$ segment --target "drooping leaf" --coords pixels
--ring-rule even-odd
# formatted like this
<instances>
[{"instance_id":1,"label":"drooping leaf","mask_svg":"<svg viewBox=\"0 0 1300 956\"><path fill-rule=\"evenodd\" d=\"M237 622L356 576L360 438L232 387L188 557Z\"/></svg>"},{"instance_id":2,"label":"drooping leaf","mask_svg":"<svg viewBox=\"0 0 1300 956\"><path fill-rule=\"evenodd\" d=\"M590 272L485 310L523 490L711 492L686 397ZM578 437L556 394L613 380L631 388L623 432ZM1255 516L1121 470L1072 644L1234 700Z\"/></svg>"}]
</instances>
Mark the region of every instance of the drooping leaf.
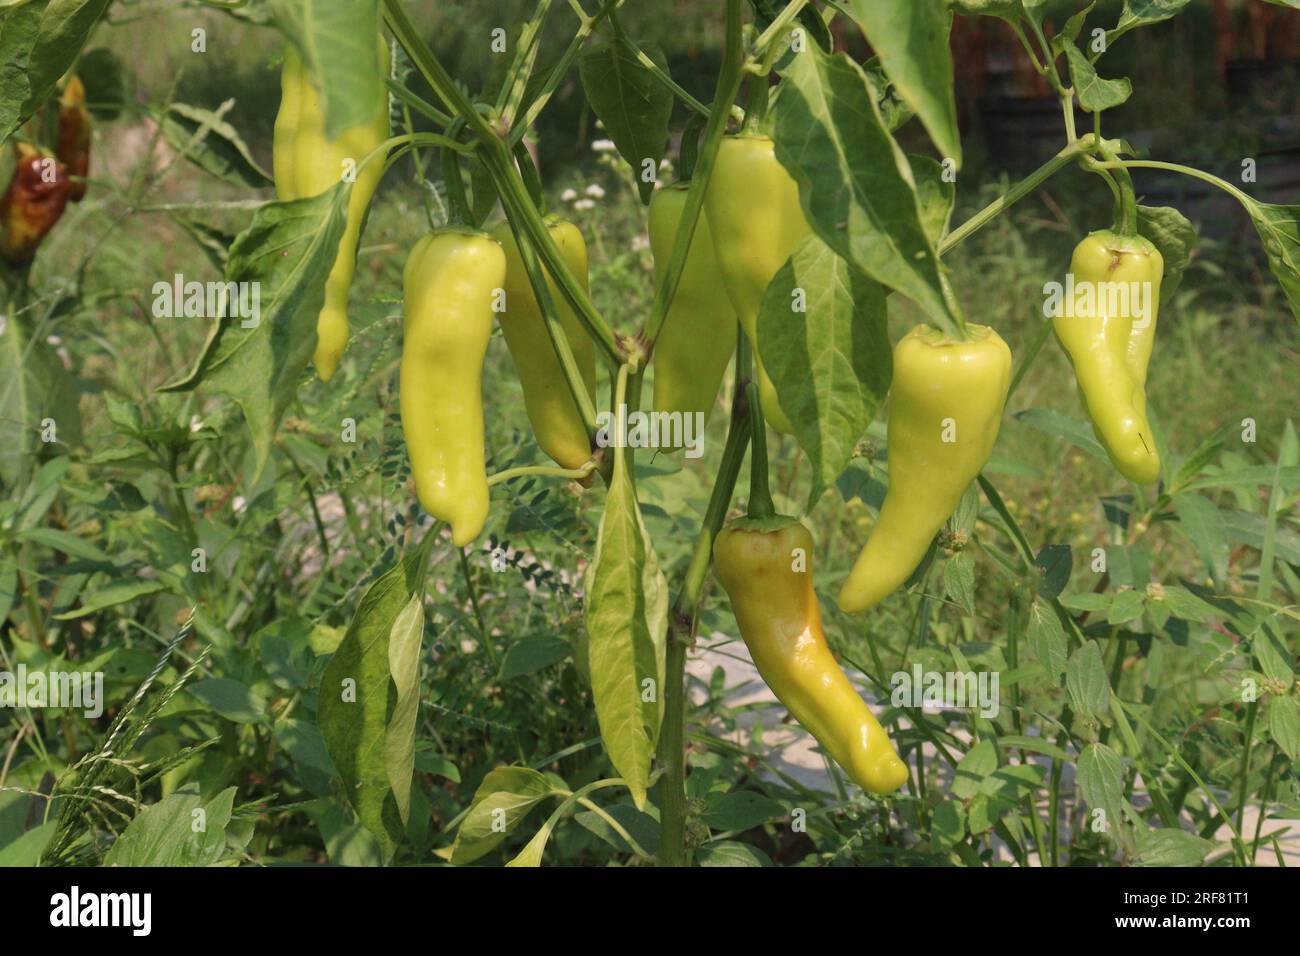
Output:
<instances>
[{"instance_id":1,"label":"drooping leaf","mask_svg":"<svg viewBox=\"0 0 1300 956\"><path fill-rule=\"evenodd\" d=\"M404 832L402 816L409 792L414 728L412 669L419 652L419 637L423 629L423 611L412 606L421 600L427 552L422 546L371 584L361 600L344 637L322 675L316 719L330 755L343 780L345 792L360 821L389 854Z\"/></svg>"},{"instance_id":2,"label":"drooping leaf","mask_svg":"<svg viewBox=\"0 0 1300 956\"><path fill-rule=\"evenodd\" d=\"M799 442L812 462L814 478L810 501L843 472L859 440L877 413L888 390L892 371L892 356L886 326L886 304L882 287L849 265L814 234L802 240L787 263L778 272L765 292L758 319L758 339L766 371L770 374L784 411L795 425Z\"/></svg>"},{"instance_id":3,"label":"drooping leaf","mask_svg":"<svg viewBox=\"0 0 1300 956\"><path fill-rule=\"evenodd\" d=\"M240 293L241 309L227 308L217 321L193 370L182 379L164 387L162 391L190 390L201 383L233 397L241 406L251 431L256 455L256 479L268 459L276 429L295 394L315 348L317 317L324 300L325 281L334 264L346 219L346 210L352 183L342 182L317 196L290 202L269 202L258 209L251 224L236 240L229 252L226 279Z\"/></svg>"},{"instance_id":4,"label":"drooping leaf","mask_svg":"<svg viewBox=\"0 0 1300 956\"><path fill-rule=\"evenodd\" d=\"M911 164L886 128L863 70L844 54L826 55L814 47L798 57L773 108L776 155L799 184L801 204L813 230L830 248L865 275L915 301L935 322L955 330L955 319L949 299L944 295L937 254L923 221Z\"/></svg>"},{"instance_id":5,"label":"drooping leaf","mask_svg":"<svg viewBox=\"0 0 1300 956\"><path fill-rule=\"evenodd\" d=\"M602 740L614 766L625 781L638 808L643 807L663 706L662 689L667 622L667 584L659 568L640 511L635 488L626 465L626 454L619 449L598 533L596 550L585 578L586 599L585 620L592 689Z\"/></svg>"},{"instance_id":6,"label":"drooping leaf","mask_svg":"<svg viewBox=\"0 0 1300 956\"><path fill-rule=\"evenodd\" d=\"M667 148L668 126L674 102L672 95L640 60L620 30L615 29L598 43L584 48L579 57L579 74L589 102L621 156L632 168L642 202L647 204L654 189L656 172ZM642 50L662 71L667 72L667 60L654 44L642 45Z\"/></svg>"}]
</instances>

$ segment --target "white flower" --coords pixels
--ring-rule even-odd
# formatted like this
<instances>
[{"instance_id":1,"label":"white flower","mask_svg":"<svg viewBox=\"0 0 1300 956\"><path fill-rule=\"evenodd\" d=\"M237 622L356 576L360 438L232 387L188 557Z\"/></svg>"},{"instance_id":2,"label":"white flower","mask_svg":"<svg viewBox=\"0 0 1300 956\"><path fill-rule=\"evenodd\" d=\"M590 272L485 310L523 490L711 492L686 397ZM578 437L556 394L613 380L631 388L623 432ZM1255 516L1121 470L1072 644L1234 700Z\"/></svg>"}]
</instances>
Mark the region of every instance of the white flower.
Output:
<instances>
[{"instance_id":1,"label":"white flower","mask_svg":"<svg viewBox=\"0 0 1300 956\"><path fill-rule=\"evenodd\" d=\"M563 202L573 202L577 197L577 192L571 188L566 188L560 195L560 200Z\"/></svg>"},{"instance_id":2,"label":"white flower","mask_svg":"<svg viewBox=\"0 0 1300 956\"><path fill-rule=\"evenodd\" d=\"M594 208L595 204L593 200L587 199L582 199L574 202L574 210L589 210Z\"/></svg>"},{"instance_id":3,"label":"white flower","mask_svg":"<svg viewBox=\"0 0 1300 956\"><path fill-rule=\"evenodd\" d=\"M605 197L605 191L599 184L592 184L587 187L585 191L585 195L594 199L600 199Z\"/></svg>"},{"instance_id":4,"label":"white flower","mask_svg":"<svg viewBox=\"0 0 1300 956\"><path fill-rule=\"evenodd\" d=\"M616 148L612 140L606 139L602 139L592 142L592 148L594 152L613 152Z\"/></svg>"}]
</instances>

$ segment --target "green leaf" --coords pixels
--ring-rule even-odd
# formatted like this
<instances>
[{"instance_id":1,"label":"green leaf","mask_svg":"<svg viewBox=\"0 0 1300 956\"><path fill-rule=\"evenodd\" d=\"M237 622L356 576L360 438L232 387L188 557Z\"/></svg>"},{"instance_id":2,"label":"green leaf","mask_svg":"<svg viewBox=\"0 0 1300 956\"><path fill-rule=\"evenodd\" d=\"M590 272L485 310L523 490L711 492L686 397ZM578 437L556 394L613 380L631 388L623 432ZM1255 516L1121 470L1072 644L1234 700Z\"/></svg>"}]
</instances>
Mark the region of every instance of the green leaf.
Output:
<instances>
[{"instance_id":1,"label":"green leaf","mask_svg":"<svg viewBox=\"0 0 1300 956\"><path fill-rule=\"evenodd\" d=\"M1115 751L1104 744L1092 743L1085 748L1077 762L1077 781L1085 802L1090 809L1104 811L1104 831L1126 849L1132 849L1133 839L1125 814L1132 811L1124 797L1124 773L1122 760ZM1084 824L1092 830L1096 818L1089 813Z\"/></svg>"},{"instance_id":2,"label":"green leaf","mask_svg":"<svg viewBox=\"0 0 1300 956\"><path fill-rule=\"evenodd\" d=\"M948 596L968 615L974 615L975 583L974 558L968 551L962 551L945 560L941 566L944 594Z\"/></svg>"},{"instance_id":3,"label":"green leaf","mask_svg":"<svg viewBox=\"0 0 1300 956\"><path fill-rule=\"evenodd\" d=\"M914 110L942 156L950 158L960 167L962 154L954 92L953 69L948 37L949 17L944 0L845 0L846 12L860 27L901 96Z\"/></svg>"},{"instance_id":4,"label":"green leaf","mask_svg":"<svg viewBox=\"0 0 1300 956\"><path fill-rule=\"evenodd\" d=\"M1030 408L1014 414L1015 420L1032 428L1063 439L1100 461L1109 463L1109 459L1105 451L1097 440L1090 425L1051 409Z\"/></svg>"},{"instance_id":5,"label":"green leaf","mask_svg":"<svg viewBox=\"0 0 1300 956\"><path fill-rule=\"evenodd\" d=\"M1215 582L1222 582L1226 574L1229 551L1225 533L1219 510L1210 500L1199 494L1184 493L1173 496L1172 503L1181 526L1190 539L1198 554Z\"/></svg>"},{"instance_id":6,"label":"green leaf","mask_svg":"<svg viewBox=\"0 0 1300 956\"><path fill-rule=\"evenodd\" d=\"M1063 44L1073 83L1081 108L1088 112L1097 113L1121 105L1129 99L1132 93L1132 83L1126 78L1115 80L1102 79L1086 56L1081 52L1074 42Z\"/></svg>"},{"instance_id":7,"label":"green leaf","mask_svg":"<svg viewBox=\"0 0 1300 956\"><path fill-rule=\"evenodd\" d=\"M892 356L886 326L887 309L882 287L853 268L813 234L804 238L770 283L764 295L758 318L758 337L764 367L772 379L782 407L795 426L798 440L812 463L814 480L809 493L812 501L844 471L859 440L883 403L892 376Z\"/></svg>"},{"instance_id":8,"label":"green leaf","mask_svg":"<svg viewBox=\"0 0 1300 956\"><path fill-rule=\"evenodd\" d=\"M1294 697L1270 697L1268 707L1268 719L1269 731L1278 747L1293 761L1300 759L1300 715L1297 711L1297 703Z\"/></svg>"},{"instance_id":9,"label":"green leaf","mask_svg":"<svg viewBox=\"0 0 1300 956\"><path fill-rule=\"evenodd\" d=\"M0 482L8 488L24 487L30 471L48 451L80 445L82 438L82 426L76 382L45 335L34 335L31 326L34 320L29 310L10 311L0 332ZM58 444L46 444L41 440L48 423L55 425L52 436ZM0 21L0 50L4 45L4 21ZM4 76L4 68L0 66L0 77Z\"/></svg>"},{"instance_id":10,"label":"green leaf","mask_svg":"<svg viewBox=\"0 0 1300 956\"><path fill-rule=\"evenodd\" d=\"M658 168L667 148L668 126L674 103L674 96L637 57L636 53L620 30L615 29L612 35L584 48L579 56L579 75L590 104L620 154L631 166L642 203L648 203L654 188ZM653 44L642 44L642 50L665 75L668 71L665 55Z\"/></svg>"},{"instance_id":11,"label":"green leaf","mask_svg":"<svg viewBox=\"0 0 1300 956\"><path fill-rule=\"evenodd\" d=\"M1281 286L1296 320L1300 323L1300 205L1277 205L1260 203L1234 190L1233 195L1241 201L1256 228L1264 248L1271 270Z\"/></svg>"},{"instance_id":12,"label":"green leaf","mask_svg":"<svg viewBox=\"0 0 1300 956\"><path fill-rule=\"evenodd\" d=\"M605 814L620 824L645 852L653 856L658 854L660 842L660 829L658 821L648 813L639 811L630 803L619 803L604 807ZM573 816L576 822L621 853L635 852L617 831L600 815L591 811L584 811Z\"/></svg>"},{"instance_id":13,"label":"green leaf","mask_svg":"<svg viewBox=\"0 0 1300 956\"><path fill-rule=\"evenodd\" d=\"M1200 623L1204 623L1221 614L1219 610L1183 587L1175 586L1162 587L1159 600L1167 605L1172 615L1180 619Z\"/></svg>"},{"instance_id":14,"label":"green leaf","mask_svg":"<svg viewBox=\"0 0 1300 956\"><path fill-rule=\"evenodd\" d=\"M1043 547L1034 558L1034 565L1041 576L1036 590L1039 596L1049 599L1057 597L1068 583L1072 570L1072 551L1069 545L1054 544Z\"/></svg>"},{"instance_id":15,"label":"green leaf","mask_svg":"<svg viewBox=\"0 0 1300 956\"><path fill-rule=\"evenodd\" d=\"M983 738L963 756L955 769L950 791L952 796L964 799L969 799L979 792L985 780L997 770L998 764L997 750L992 740L988 738Z\"/></svg>"},{"instance_id":16,"label":"green leaf","mask_svg":"<svg viewBox=\"0 0 1300 956\"><path fill-rule=\"evenodd\" d=\"M1160 22L1176 15L1191 0L1125 0L1125 5L1117 25L1115 33L1122 34L1136 27Z\"/></svg>"},{"instance_id":17,"label":"green leaf","mask_svg":"<svg viewBox=\"0 0 1300 956\"><path fill-rule=\"evenodd\" d=\"M663 706L662 692L667 624L667 587L646 531L624 451L616 452L615 466L597 536L597 547L585 577L586 603L585 624L592 689L602 740L611 760L631 792L638 809L643 807Z\"/></svg>"},{"instance_id":18,"label":"green leaf","mask_svg":"<svg viewBox=\"0 0 1300 956\"><path fill-rule=\"evenodd\" d=\"M814 47L797 57L773 106L776 156L799 184L801 204L813 230L836 253L865 275L915 301L927 315L946 327L955 327L955 317L943 293L937 254L923 223L911 165L884 125L863 69L844 54L826 55Z\"/></svg>"},{"instance_id":19,"label":"green leaf","mask_svg":"<svg viewBox=\"0 0 1300 956\"><path fill-rule=\"evenodd\" d=\"M373 121L376 101L387 92L380 50L380 17L378 0L352 0L348 3L293 0L269 0L269 7L277 25L297 48L319 95L326 122L326 134L334 139L351 128Z\"/></svg>"},{"instance_id":20,"label":"green leaf","mask_svg":"<svg viewBox=\"0 0 1300 956\"><path fill-rule=\"evenodd\" d=\"M873 57L862 65L876 99L877 106L887 129L893 133L916 114L902 98L896 86L891 82L878 57ZM823 49L830 49L831 45L823 45Z\"/></svg>"},{"instance_id":21,"label":"green leaf","mask_svg":"<svg viewBox=\"0 0 1300 956\"><path fill-rule=\"evenodd\" d=\"M235 723L252 724L265 722L265 701L244 684L238 681L226 678L211 678L197 681L187 686L186 691L219 715Z\"/></svg>"},{"instance_id":22,"label":"green leaf","mask_svg":"<svg viewBox=\"0 0 1300 956\"><path fill-rule=\"evenodd\" d=\"M417 593L412 596L395 621L389 634L388 649L390 671L397 694L385 736L385 759L390 787L403 825L408 821L410 809L410 792L414 766L415 735L419 704L419 662L424 626L423 594Z\"/></svg>"},{"instance_id":23,"label":"green leaf","mask_svg":"<svg viewBox=\"0 0 1300 956\"><path fill-rule=\"evenodd\" d=\"M966 830L966 811L964 805L958 800L946 799L935 807L931 820L931 841L936 850L944 850L953 846L964 838Z\"/></svg>"},{"instance_id":24,"label":"green leaf","mask_svg":"<svg viewBox=\"0 0 1300 956\"><path fill-rule=\"evenodd\" d=\"M967 16L975 16L979 15L998 17L1013 22L1022 14L1021 0L950 0L950 5L955 12Z\"/></svg>"},{"instance_id":25,"label":"green leaf","mask_svg":"<svg viewBox=\"0 0 1300 956\"><path fill-rule=\"evenodd\" d=\"M1073 708L1078 715L1097 720L1109 712L1111 693L1104 666L1101 650L1097 642L1092 640L1086 642L1071 655L1066 666L1066 688Z\"/></svg>"},{"instance_id":26,"label":"green leaf","mask_svg":"<svg viewBox=\"0 0 1300 956\"><path fill-rule=\"evenodd\" d=\"M205 804L197 792L179 791L140 812L120 835L105 856L103 865L131 867L210 866L221 860L225 852L226 828L230 822L236 788L230 786Z\"/></svg>"},{"instance_id":27,"label":"green leaf","mask_svg":"<svg viewBox=\"0 0 1300 956\"><path fill-rule=\"evenodd\" d=\"M0 867L33 867L38 865L42 854L46 846L53 837L58 825L57 820L51 820L23 833L15 840L0 848Z\"/></svg>"},{"instance_id":28,"label":"green leaf","mask_svg":"<svg viewBox=\"0 0 1300 956\"><path fill-rule=\"evenodd\" d=\"M360 822L381 844L387 856L404 834L401 816L400 780L394 780L399 764L405 766L401 742L409 738L412 728L409 702L402 695L411 693L409 670L394 676L394 661L408 668L413 644L418 642L417 630L422 631L422 612L411 607L422 595L427 551L423 545L372 583L363 596L344 637L327 664L320 682L316 721L344 784L344 791ZM409 770L404 786L409 789Z\"/></svg>"},{"instance_id":29,"label":"green leaf","mask_svg":"<svg viewBox=\"0 0 1300 956\"><path fill-rule=\"evenodd\" d=\"M1144 592L1136 589L1124 589L1117 593L1110 607L1107 619L1111 625L1122 625L1138 620L1144 612L1146 605L1146 596Z\"/></svg>"},{"instance_id":30,"label":"green leaf","mask_svg":"<svg viewBox=\"0 0 1300 956\"><path fill-rule=\"evenodd\" d=\"M1172 207L1150 207L1138 205L1138 232L1153 243L1161 253L1164 269L1160 292L1160 304L1167 302L1179 286L1198 239L1198 230L1180 211Z\"/></svg>"},{"instance_id":31,"label":"green leaf","mask_svg":"<svg viewBox=\"0 0 1300 956\"><path fill-rule=\"evenodd\" d=\"M784 807L766 796L752 791L739 791L712 794L709 798L702 816L703 821L712 829L722 831L744 831L787 815Z\"/></svg>"},{"instance_id":32,"label":"green leaf","mask_svg":"<svg viewBox=\"0 0 1300 956\"><path fill-rule=\"evenodd\" d=\"M525 638L510 646L503 657L498 680L505 681L536 672L564 660L571 655L572 644L563 638L547 636Z\"/></svg>"},{"instance_id":33,"label":"green leaf","mask_svg":"<svg viewBox=\"0 0 1300 956\"><path fill-rule=\"evenodd\" d=\"M191 373L164 387L160 391L183 391L204 384L237 400L250 426L256 455L253 482L267 462L277 426L294 397L315 348L317 318L324 300L325 281L333 267L344 227L352 183L342 182L315 197L287 202L272 202L259 207L249 228L240 234L230 250L225 280L260 290L258 318L225 316L217 320Z\"/></svg>"},{"instance_id":34,"label":"green leaf","mask_svg":"<svg viewBox=\"0 0 1300 956\"><path fill-rule=\"evenodd\" d=\"M1055 682L1059 682L1066 670L1068 655L1068 644L1066 634L1052 607L1043 601L1035 599L1028 613L1027 634L1030 648L1035 657Z\"/></svg>"},{"instance_id":35,"label":"green leaf","mask_svg":"<svg viewBox=\"0 0 1300 956\"><path fill-rule=\"evenodd\" d=\"M14 537L19 540L31 542L60 552L72 557L97 562L108 562L108 556L93 544L69 532L49 527L35 527L19 531Z\"/></svg>"},{"instance_id":36,"label":"green leaf","mask_svg":"<svg viewBox=\"0 0 1300 956\"><path fill-rule=\"evenodd\" d=\"M237 130L222 119L220 113L182 103L171 103L158 117L163 134L170 146L206 172L238 187L247 188L263 188L272 184L271 176L256 162ZM234 100L228 100L222 107L233 106Z\"/></svg>"},{"instance_id":37,"label":"green leaf","mask_svg":"<svg viewBox=\"0 0 1300 956\"><path fill-rule=\"evenodd\" d=\"M769 867L773 865L771 859L758 848L742 843L727 841L706 844L697 851L695 861L700 867Z\"/></svg>"},{"instance_id":38,"label":"green leaf","mask_svg":"<svg viewBox=\"0 0 1300 956\"><path fill-rule=\"evenodd\" d=\"M112 583L89 594L83 595L83 599L77 608L54 616L58 620L69 620L84 617L109 608L132 602L141 597L161 592L167 589L163 581L138 579L137 580Z\"/></svg>"},{"instance_id":39,"label":"green leaf","mask_svg":"<svg viewBox=\"0 0 1300 956\"><path fill-rule=\"evenodd\" d=\"M459 828L450 853L450 860L455 866L470 863L492 851L538 804L554 796L566 796L567 792L556 788L544 774L524 767L500 767L491 771L484 777Z\"/></svg>"},{"instance_id":40,"label":"green leaf","mask_svg":"<svg viewBox=\"0 0 1300 956\"><path fill-rule=\"evenodd\" d=\"M0 80L0 142L6 141L53 93L58 81L72 65L94 28L109 6L110 0L30 0L21 3L8 0L0 6Z\"/></svg>"},{"instance_id":41,"label":"green leaf","mask_svg":"<svg viewBox=\"0 0 1300 956\"><path fill-rule=\"evenodd\" d=\"M1133 861L1135 865L1168 867L1179 866L1199 866L1203 864L1206 856L1214 847L1213 843L1196 835L1177 828L1164 828L1155 830L1138 830L1136 839L1137 851Z\"/></svg>"},{"instance_id":42,"label":"green leaf","mask_svg":"<svg viewBox=\"0 0 1300 956\"><path fill-rule=\"evenodd\" d=\"M909 154L907 158L912 171L922 226L931 243L937 244L948 232L951 216L955 203L955 179L945 177L943 168L939 162L929 157Z\"/></svg>"}]
</instances>

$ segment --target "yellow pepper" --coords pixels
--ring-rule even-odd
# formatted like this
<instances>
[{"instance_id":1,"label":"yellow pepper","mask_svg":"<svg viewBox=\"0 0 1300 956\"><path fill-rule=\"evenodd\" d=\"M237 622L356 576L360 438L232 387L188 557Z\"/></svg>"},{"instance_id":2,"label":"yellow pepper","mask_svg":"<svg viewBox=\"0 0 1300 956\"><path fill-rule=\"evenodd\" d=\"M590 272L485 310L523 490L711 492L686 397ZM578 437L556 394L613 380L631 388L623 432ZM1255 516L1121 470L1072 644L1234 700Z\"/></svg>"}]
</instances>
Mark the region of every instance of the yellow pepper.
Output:
<instances>
[{"instance_id":1,"label":"yellow pepper","mask_svg":"<svg viewBox=\"0 0 1300 956\"><path fill-rule=\"evenodd\" d=\"M742 637L761 676L784 706L856 783L874 794L890 794L908 779L908 771L877 720L834 659L822 629L819 606L812 583L812 538L807 528L790 518L740 519L720 531L713 550L716 574L727 593Z\"/></svg>"},{"instance_id":2,"label":"yellow pepper","mask_svg":"<svg viewBox=\"0 0 1300 956\"><path fill-rule=\"evenodd\" d=\"M1118 472L1136 483L1150 483L1160 476L1160 460L1146 412L1145 384L1157 323L1163 260L1156 246L1140 236L1127 237L1107 230L1092 233L1077 245L1070 264L1075 300L1062 305L1053 319L1054 332L1072 362L1081 396L1097 436Z\"/></svg>"},{"instance_id":3,"label":"yellow pepper","mask_svg":"<svg viewBox=\"0 0 1300 956\"><path fill-rule=\"evenodd\" d=\"M722 139L704 202L722 281L755 352L762 409L767 423L779 432L792 434L795 428L781 408L774 385L766 373L762 360L763 346L757 336L758 315L766 288L810 229L799 204L798 185L776 158L773 141L767 136L741 134Z\"/></svg>"},{"instance_id":4,"label":"yellow pepper","mask_svg":"<svg viewBox=\"0 0 1300 956\"><path fill-rule=\"evenodd\" d=\"M313 360L321 380L328 382L336 370L348 341L347 299L355 268L356 251L366 212L385 168L379 158L360 169L361 160L390 136L387 92L376 100L372 117L333 140L327 138L321 100L294 46L286 48L282 76L282 98L274 129L273 168L277 197L281 202L318 195L341 181L346 172L356 172L348 204L346 227L340 240L337 256L326 283L324 303L317 320L317 342ZM389 66L388 46L380 40L381 62L386 76Z\"/></svg>"},{"instance_id":5,"label":"yellow pepper","mask_svg":"<svg viewBox=\"0 0 1300 956\"><path fill-rule=\"evenodd\" d=\"M659 413L703 414L705 423L712 411L722 379L736 347L736 314L719 279L719 271L706 215L699 216L678 285L654 349L653 409ZM662 283L685 204L688 186L679 184L655 191L649 207L649 235L657 286Z\"/></svg>"},{"instance_id":6,"label":"yellow pepper","mask_svg":"<svg viewBox=\"0 0 1300 956\"><path fill-rule=\"evenodd\" d=\"M462 547L479 536L488 517L489 491L486 478L482 380L483 363L493 327L493 300L505 277L505 256L499 244L487 235L450 227L424 236L413 248L404 267L404 337L401 366L400 401L402 425L419 501L427 513L450 524L455 546Z\"/></svg>"},{"instance_id":7,"label":"yellow pepper","mask_svg":"<svg viewBox=\"0 0 1300 956\"><path fill-rule=\"evenodd\" d=\"M953 340L936 329L922 325L905 335L894 348L887 437L889 485L877 522L840 592L838 603L845 612L860 611L874 606L904 583L921 562L936 534L955 510L965 490L978 475L993 450L1009 388L1012 362L1009 348L996 332L984 326L967 325L968 341Z\"/></svg>"},{"instance_id":8,"label":"yellow pepper","mask_svg":"<svg viewBox=\"0 0 1300 956\"><path fill-rule=\"evenodd\" d=\"M540 448L562 468L578 468L590 460L592 452L589 435L576 402L573 398L549 336L542 313L525 269L517 242L505 220L492 231L506 253L505 308L499 320L522 387L526 411ZM563 297L551 276L547 276L548 290L559 311L561 324L589 395L594 401L595 389L594 343ZM586 291L588 278L587 252L583 238L576 225L556 217L547 217L548 231L570 269Z\"/></svg>"}]
</instances>

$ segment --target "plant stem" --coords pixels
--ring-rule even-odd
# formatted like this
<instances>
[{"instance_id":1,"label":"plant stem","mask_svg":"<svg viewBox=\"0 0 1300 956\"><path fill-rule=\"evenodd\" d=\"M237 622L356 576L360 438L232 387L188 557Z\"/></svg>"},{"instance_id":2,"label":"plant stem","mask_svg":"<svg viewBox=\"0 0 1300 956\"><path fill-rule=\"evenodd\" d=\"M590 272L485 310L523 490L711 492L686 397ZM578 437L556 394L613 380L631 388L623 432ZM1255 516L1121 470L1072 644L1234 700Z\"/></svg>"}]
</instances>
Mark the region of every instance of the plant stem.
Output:
<instances>
[{"instance_id":1,"label":"plant stem","mask_svg":"<svg viewBox=\"0 0 1300 956\"><path fill-rule=\"evenodd\" d=\"M996 200L967 220L940 241L937 252L942 255L954 247L1037 188L1043 182L1077 158L1091 151L1095 146L1093 134L1087 134L1064 147L1050 160Z\"/></svg>"},{"instance_id":2,"label":"plant stem","mask_svg":"<svg viewBox=\"0 0 1300 956\"><path fill-rule=\"evenodd\" d=\"M489 486L509 481L519 477L531 475L547 477L567 478L577 480L587 477L596 467L595 461L590 461L575 469L568 469L552 466L522 466L503 470L489 477L487 481Z\"/></svg>"},{"instance_id":3,"label":"plant stem","mask_svg":"<svg viewBox=\"0 0 1300 956\"><path fill-rule=\"evenodd\" d=\"M727 30L715 96L688 189L686 200L662 283L656 291L644 337L650 344L651 350L663 324L683 270L692 238L702 209L705 192L729 115L729 108L739 90L743 74L743 49L741 39L741 10L729 0L727 6Z\"/></svg>"},{"instance_id":4,"label":"plant stem","mask_svg":"<svg viewBox=\"0 0 1300 956\"><path fill-rule=\"evenodd\" d=\"M685 578L674 600L669 616L665 669L665 712L658 745L658 758L665 771L658 785L661 836L659 862L660 866L680 866L685 864L685 707L686 695L685 670L686 652L694 636L696 614L710 567L713 543L724 522L748 445L750 421L747 403L740 400L746 377L738 375L735 398L724 451L707 510ZM746 342L742 335L738 351L738 369L747 367L750 359Z\"/></svg>"}]
</instances>

